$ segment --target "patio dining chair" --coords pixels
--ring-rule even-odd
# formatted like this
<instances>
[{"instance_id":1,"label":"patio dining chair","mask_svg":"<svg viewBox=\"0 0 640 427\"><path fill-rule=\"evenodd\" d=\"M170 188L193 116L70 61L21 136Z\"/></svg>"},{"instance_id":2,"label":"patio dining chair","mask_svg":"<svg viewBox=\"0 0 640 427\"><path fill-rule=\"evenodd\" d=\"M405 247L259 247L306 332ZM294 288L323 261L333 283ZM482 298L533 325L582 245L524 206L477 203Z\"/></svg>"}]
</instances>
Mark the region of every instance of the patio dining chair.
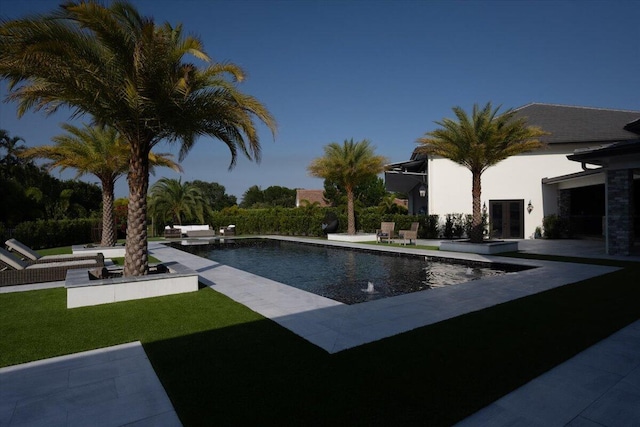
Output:
<instances>
[{"instance_id":1,"label":"patio dining chair","mask_svg":"<svg viewBox=\"0 0 640 427\"><path fill-rule=\"evenodd\" d=\"M376 230L376 238L378 243L385 241L388 243L392 243L393 239L395 236L395 222L382 222L380 229Z\"/></svg>"},{"instance_id":2,"label":"patio dining chair","mask_svg":"<svg viewBox=\"0 0 640 427\"><path fill-rule=\"evenodd\" d=\"M407 245L407 241L408 241L410 245L412 241L417 245L417 235L419 227L419 222L413 222L410 229L408 230L399 230L399 235L403 240L403 245Z\"/></svg>"},{"instance_id":3,"label":"patio dining chair","mask_svg":"<svg viewBox=\"0 0 640 427\"><path fill-rule=\"evenodd\" d=\"M67 270L84 268L89 269L104 267L104 257L100 252L94 259L86 260L78 260L62 262L32 263L19 259L3 248L0 248L0 286L6 286L57 281L63 281L66 277Z\"/></svg>"},{"instance_id":4,"label":"patio dining chair","mask_svg":"<svg viewBox=\"0 0 640 427\"><path fill-rule=\"evenodd\" d=\"M10 252L14 252L22 259L28 262L35 263L40 263L61 262L83 260L96 260L97 258L96 254L67 254L47 255L43 256L38 253L23 243L13 238L6 241L5 244Z\"/></svg>"}]
</instances>

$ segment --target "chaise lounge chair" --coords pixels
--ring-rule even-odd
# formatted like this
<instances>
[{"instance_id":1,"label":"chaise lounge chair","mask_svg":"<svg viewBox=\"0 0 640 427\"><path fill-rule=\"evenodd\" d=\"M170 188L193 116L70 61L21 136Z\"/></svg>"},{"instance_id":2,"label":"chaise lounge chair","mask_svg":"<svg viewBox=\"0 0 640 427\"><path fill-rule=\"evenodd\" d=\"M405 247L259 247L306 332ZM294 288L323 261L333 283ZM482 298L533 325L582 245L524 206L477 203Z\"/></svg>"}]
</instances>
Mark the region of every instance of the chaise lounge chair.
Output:
<instances>
[{"instance_id":1,"label":"chaise lounge chair","mask_svg":"<svg viewBox=\"0 0 640 427\"><path fill-rule=\"evenodd\" d=\"M410 230L399 230L399 235L403 240L403 244L406 245L408 240L410 245L412 241L417 245L417 235L419 227L419 223L417 222L412 222Z\"/></svg>"},{"instance_id":2,"label":"chaise lounge chair","mask_svg":"<svg viewBox=\"0 0 640 427\"><path fill-rule=\"evenodd\" d=\"M382 222L380 229L376 230L376 238L378 243L384 240L388 243L392 243L393 239L395 236L395 222Z\"/></svg>"},{"instance_id":3,"label":"chaise lounge chair","mask_svg":"<svg viewBox=\"0 0 640 427\"><path fill-rule=\"evenodd\" d=\"M95 253L89 254L70 254L48 255L43 256L24 244L13 238L6 241L5 243L9 251L13 252L19 255L20 258L30 263L43 263L60 262L84 260L97 260L97 257Z\"/></svg>"},{"instance_id":4,"label":"chaise lounge chair","mask_svg":"<svg viewBox=\"0 0 640 427\"><path fill-rule=\"evenodd\" d=\"M3 248L0 248L0 286L4 286L25 284L58 281L63 281L66 277L67 270L84 268L89 269L104 267L104 257L100 252L94 259L86 260L78 260L62 262L30 263L19 259Z\"/></svg>"}]
</instances>

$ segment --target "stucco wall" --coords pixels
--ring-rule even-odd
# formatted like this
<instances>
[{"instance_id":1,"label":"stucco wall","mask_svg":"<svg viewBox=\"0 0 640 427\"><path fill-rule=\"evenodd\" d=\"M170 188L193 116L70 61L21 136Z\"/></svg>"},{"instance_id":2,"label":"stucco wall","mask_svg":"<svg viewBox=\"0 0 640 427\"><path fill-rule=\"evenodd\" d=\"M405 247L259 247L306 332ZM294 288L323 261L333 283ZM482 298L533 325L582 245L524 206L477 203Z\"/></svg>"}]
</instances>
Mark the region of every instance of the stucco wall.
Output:
<instances>
[{"instance_id":1,"label":"stucco wall","mask_svg":"<svg viewBox=\"0 0 640 427\"><path fill-rule=\"evenodd\" d=\"M527 239L534 234L536 226L541 226L543 215L556 213L557 207L554 188L547 188L543 203L543 191L542 178L549 178L582 171L581 164L565 158L573 149L561 152L538 154L528 154L511 157L488 169L482 176L482 202L487 202L491 199L524 199L525 210L530 199L534 208L531 214L524 213L524 235ZM447 159L429 159L428 169L429 213L443 215L450 213L471 213L472 209L471 189L472 185L472 176L469 170Z\"/></svg>"}]
</instances>

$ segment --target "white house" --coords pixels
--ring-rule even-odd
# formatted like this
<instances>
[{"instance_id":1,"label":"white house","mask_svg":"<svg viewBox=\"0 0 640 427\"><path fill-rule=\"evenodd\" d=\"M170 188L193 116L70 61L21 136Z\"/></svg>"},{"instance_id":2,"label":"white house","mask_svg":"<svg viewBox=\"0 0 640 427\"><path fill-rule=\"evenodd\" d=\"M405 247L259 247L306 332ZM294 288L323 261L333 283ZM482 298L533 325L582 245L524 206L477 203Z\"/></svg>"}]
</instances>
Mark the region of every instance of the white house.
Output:
<instances>
[{"instance_id":1,"label":"white house","mask_svg":"<svg viewBox=\"0 0 640 427\"><path fill-rule=\"evenodd\" d=\"M536 151L511 157L488 169L482 175L482 202L488 211L492 236L499 238L530 238L542 223L543 217L554 214L568 219L575 234L606 236L608 253L629 253L634 240L634 222L637 223L640 201L640 111L628 111L532 103L517 109L517 115L526 117L529 125L538 126L550 134L540 139L547 145ZM442 216L451 213L472 213L471 171L447 159L421 155L414 152L409 161L388 165L390 169L385 174L387 190L408 193L410 213L438 214ZM624 212L628 225L621 225L620 221L607 214L607 209ZM622 202L613 200L613 192L624 193ZM625 181L612 187L612 180L617 173L617 181ZM614 234L623 238L613 238Z\"/></svg>"}]
</instances>

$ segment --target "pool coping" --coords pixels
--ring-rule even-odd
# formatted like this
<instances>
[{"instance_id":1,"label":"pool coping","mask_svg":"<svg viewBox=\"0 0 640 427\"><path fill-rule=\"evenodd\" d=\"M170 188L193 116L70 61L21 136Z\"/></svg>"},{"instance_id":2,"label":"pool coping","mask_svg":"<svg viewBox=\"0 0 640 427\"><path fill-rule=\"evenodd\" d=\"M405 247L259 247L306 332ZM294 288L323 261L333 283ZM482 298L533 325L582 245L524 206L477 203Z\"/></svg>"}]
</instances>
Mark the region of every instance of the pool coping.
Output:
<instances>
[{"instance_id":1,"label":"pool coping","mask_svg":"<svg viewBox=\"0 0 640 427\"><path fill-rule=\"evenodd\" d=\"M427 290L353 305L347 305L259 276L240 270L158 243L149 244L150 251L157 259L177 261L197 271L202 283L274 321L328 352L334 353L468 313L586 279L619 270L614 267L501 257L496 255L484 255L427 250L414 248L399 247L282 236L255 236L275 239L349 248L360 248L369 250L442 257L455 260L520 265L537 268L440 288Z\"/></svg>"}]
</instances>

